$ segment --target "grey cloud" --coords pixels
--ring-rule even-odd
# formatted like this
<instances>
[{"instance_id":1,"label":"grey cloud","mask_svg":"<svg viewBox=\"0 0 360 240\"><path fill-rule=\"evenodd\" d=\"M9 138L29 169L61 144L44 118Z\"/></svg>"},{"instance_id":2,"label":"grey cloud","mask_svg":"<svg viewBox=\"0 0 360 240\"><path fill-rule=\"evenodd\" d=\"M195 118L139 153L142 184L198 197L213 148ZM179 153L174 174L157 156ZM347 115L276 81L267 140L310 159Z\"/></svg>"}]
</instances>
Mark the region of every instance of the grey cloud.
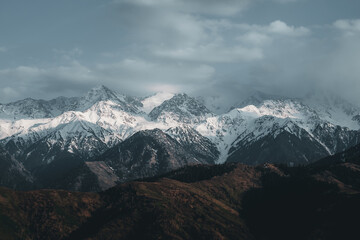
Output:
<instances>
[{"instance_id":1,"label":"grey cloud","mask_svg":"<svg viewBox=\"0 0 360 240\"><path fill-rule=\"evenodd\" d=\"M304 27L298 27L290 26L283 22L278 20L273 22L266 26L242 24L239 24L228 21L205 21L199 20L194 22L205 36L203 42L195 43L191 46L186 45L176 47L178 48L162 46L160 47L155 46L153 52L158 56L171 58L180 60L210 62L227 62L250 61L259 60L264 58L263 49L259 47L266 43L270 43L273 38L277 36L281 36L300 37L309 35L310 30ZM234 33L239 34L243 34L239 36L234 35ZM241 42L246 44L240 44Z\"/></svg>"},{"instance_id":2,"label":"grey cloud","mask_svg":"<svg viewBox=\"0 0 360 240\"><path fill-rule=\"evenodd\" d=\"M266 34L271 34L287 36L295 37L299 37L309 35L311 32L311 30L305 27L301 26L297 27L293 26L291 26L280 20L276 20L267 25L259 25L241 24L235 25L239 28L244 30L253 31L257 31Z\"/></svg>"},{"instance_id":3,"label":"grey cloud","mask_svg":"<svg viewBox=\"0 0 360 240\"><path fill-rule=\"evenodd\" d=\"M266 34L255 31L250 31L246 33L237 37L236 39L244 43L245 44L260 46L265 45L271 43L272 39L271 37Z\"/></svg>"},{"instance_id":4,"label":"grey cloud","mask_svg":"<svg viewBox=\"0 0 360 240\"><path fill-rule=\"evenodd\" d=\"M328 27L315 28L311 30L312 34L307 33L302 35L275 36L271 34L263 27L252 27L247 25L242 27L250 30L249 33L257 33L253 36L241 35L238 40L244 42L258 39L257 45L262 47L264 54L264 58L253 63L248 63L234 66L233 63L226 71L232 71L227 73L222 70L218 69L218 79L213 86L209 86L204 92L212 96L217 96L223 100L223 105L229 107L237 99L242 98L251 92L257 90L273 94L297 97L303 96L310 91L323 91L332 92L356 103L360 101L359 93L360 91L360 74L358 64L360 61L360 48L358 42L360 42L360 34L355 33L351 27L352 35L329 31ZM318 34L318 31L326 31L326 37ZM341 30L346 32L349 30Z\"/></svg>"},{"instance_id":5,"label":"grey cloud","mask_svg":"<svg viewBox=\"0 0 360 240\"><path fill-rule=\"evenodd\" d=\"M159 56L188 61L213 62L220 62L224 63L228 62L245 61L251 61L261 59L263 58L263 54L261 49L257 48L251 48L251 49L239 46L228 47L213 43L214 44L202 45L191 48L187 48L172 50L156 50L154 53Z\"/></svg>"},{"instance_id":6,"label":"grey cloud","mask_svg":"<svg viewBox=\"0 0 360 240\"><path fill-rule=\"evenodd\" d=\"M279 20L272 22L269 26L268 31L274 33L287 35L294 36L301 36L309 34L309 29L302 27L295 28L294 26L289 26L285 23Z\"/></svg>"},{"instance_id":7,"label":"grey cloud","mask_svg":"<svg viewBox=\"0 0 360 240\"><path fill-rule=\"evenodd\" d=\"M197 85L205 84L213 76L215 69L210 66L202 64L175 63L155 62L149 62L142 59L126 59L120 62L111 64L99 64L96 68L102 80L106 79L109 84L114 85L121 89L137 94L144 94L159 91L166 91L175 92L186 91ZM139 87L134 90L134 85Z\"/></svg>"},{"instance_id":8,"label":"grey cloud","mask_svg":"<svg viewBox=\"0 0 360 240\"><path fill-rule=\"evenodd\" d=\"M67 66L60 66L47 68L43 68L24 66L20 66L16 68L6 69L0 70L0 75L1 83L6 87L2 89L2 94L0 100L2 102L6 102L11 100L15 100L27 97L44 98L52 98L61 95L71 96L71 94L77 93L86 86L96 83L96 78L90 74L91 72L89 69L76 62L74 62Z\"/></svg>"},{"instance_id":9,"label":"grey cloud","mask_svg":"<svg viewBox=\"0 0 360 240\"><path fill-rule=\"evenodd\" d=\"M284 3L293 3L298 1L300 0L274 0L275 2Z\"/></svg>"},{"instance_id":10,"label":"grey cloud","mask_svg":"<svg viewBox=\"0 0 360 240\"><path fill-rule=\"evenodd\" d=\"M353 20L345 19L340 19L342 20L338 20L333 24L335 28L345 31L348 33L352 34L353 33L360 32L360 19L351 19Z\"/></svg>"},{"instance_id":11,"label":"grey cloud","mask_svg":"<svg viewBox=\"0 0 360 240\"><path fill-rule=\"evenodd\" d=\"M345 96L360 100L359 71L357 65L360 61L359 36L359 18L353 10L358 4L348 2L341 4L336 0L321 0L317 1L301 0L227 0L223 1L207 0L152 0L58 1L55 6L47 1L42 1L43 5L34 2L34 7L23 13L18 13L18 6L13 1L5 0L5 6L13 6L4 16L5 21L0 22L0 27L5 30L0 45L6 48L0 48L0 103L27 97L49 98L61 95L79 95L96 85L103 84L124 93L141 95L160 90L173 92L182 91L200 95L219 96L224 106L244 96L255 89L275 94L298 95L315 88L336 91ZM44 27L50 18L52 28ZM66 13L66 20L58 18ZM308 11L312 18L308 22ZM27 16L37 16L36 20ZM326 13L324 8L326 2Z\"/></svg>"},{"instance_id":12,"label":"grey cloud","mask_svg":"<svg viewBox=\"0 0 360 240\"><path fill-rule=\"evenodd\" d=\"M64 60L68 60L68 61L80 56L84 53L83 52L80 48L74 48L70 50L66 50L56 49L56 48L51 50L54 52L55 56L60 58Z\"/></svg>"},{"instance_id":13,"label":"grey cloud","mask_svg":"<svg viewBox=\"0 0 360 240\"><path fill-rule=\"evenodd\" d=\"M256 36L255 42L270 40L276 35L281 35L295 37L305 36L309 34L310 30L302 26L298 27L290 26L284 22L279 20L272 22L268 25L254 25L239 23L233 21L229 19L218 18L212 19L202 16L192 14L192 12L182 12L177 8L168 8L169 6L200 4L204 10L212 8L208 6L217 5L231 6L236 9L234 5L233 1L212 1L207 3L205 8L203 1L184 1L178 0L168 1L158 0L146 1L142 0L130 1L119 0L118 3L133 5L135 7L123 7L119 9L121 15L120 21L131 25L131 31L138 33L142 39L146 39L148 54L153 54L157 57L167 58L176 60L218 63L258 60L264 58L263 49L258 45L249 44ZM238 2L248 2L246 1L235 1ZM162 8L162 3L166 6ZM236 41L240 39L245 41ZM194 11L198 8L194 7ZM149 9L144 10L144 7Z\"/></svg>"},{"instance_id":14,"label":"grey cloud","mask_svg":"<svg viewBox=\"0 0 360 240\"><path fill-rule=\"evenodd\" d=\"M320 81L324 89L334 89L340 94L354 101L359 102L360 100L359 94L360 90L360 70L359 66L360 60L360 48L359 44L360 40L360 31L356 33L352 31L355 29L351 27L351 35L346 28L346 33L342 36L336 38L335 45L334 49L329 54L320 67L321 67L321 71L319 74Z\"/></svg>"},{"instance_id":15,"label":"grey cloud","mask_svg":"<svg viewBox=\"0 0 360 240\"><path fill-rule=\"evenodd\" d=\"M40 96L44 98L52 98L60 95L71 96L82 90L86 90L97 85L103 84L124 93L129 93L135 95L142 95L160 91L179 92L188 91L204 84L212 77L215 71L213 67L207 65L201 64L196 65L192 64L155 63L146 61L141 59L126 59L120 62L112 63L98 64L92 67L88 67L83 65L78 62L73 62L69 65L46 68L42 68L22 66L12 69L6 69L0 70L0 78L6 87L1 90L1 101L15 100L21 98L30 92L35 96Z\"/></svg>"},{"instance_id":16,"label":"grey cloud","mask_svg":"<svg viewBox=\"0 0 360 240\"><path fill-rule=\"evenodd\" d=\"M113 0L114 3L121 4L126 4L149 7L160 8L158 7L174 10L188 13L203 14L207 15L224 16L232 16L249 8L252 4L256 4L264 0L212 0ZM271 0L269 1L280 3L293 3L302 0Z\"/></svg>"},{"instance_id":17,"label":"grey cloud","mask_svg":"<svg viewBox=\"0 0 360 240\"><path fill-rule=\"evenodd\" d=\"M224 0L220 1L216 0L114 0L114 3L125 4L130 4L148 7L160 7L174 10L189 13L195 13L216 15L225 16L230 16L235 14L245 9L249 4L252 0Z\"/></svg>"}]
</instances>

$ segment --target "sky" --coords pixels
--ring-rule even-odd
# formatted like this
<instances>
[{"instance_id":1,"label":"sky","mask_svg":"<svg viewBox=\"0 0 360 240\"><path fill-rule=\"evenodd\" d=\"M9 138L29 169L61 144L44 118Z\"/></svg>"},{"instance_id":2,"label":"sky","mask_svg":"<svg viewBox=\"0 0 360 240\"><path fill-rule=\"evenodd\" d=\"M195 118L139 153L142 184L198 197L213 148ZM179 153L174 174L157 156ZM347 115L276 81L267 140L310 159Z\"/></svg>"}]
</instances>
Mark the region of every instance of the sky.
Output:
<instances>
[{"instance_id":1,"label":"sky","mask_svg":"<svg viewBox=\"0 0 360 240\"><path fill-rule=\"evenodd\" d=\"M297 96L316 90L334 92L354 102L360 102L360 1L354 0L157 0L0 0L0 102L5 103L29 97L47 99L59 96L75 96L82 95L95 86L103 85L125 94L143 96L158 92L185 92L196 95L216 97L227 104L253 91L262 91L271 94Z\"/></svg>"}]
</instances>

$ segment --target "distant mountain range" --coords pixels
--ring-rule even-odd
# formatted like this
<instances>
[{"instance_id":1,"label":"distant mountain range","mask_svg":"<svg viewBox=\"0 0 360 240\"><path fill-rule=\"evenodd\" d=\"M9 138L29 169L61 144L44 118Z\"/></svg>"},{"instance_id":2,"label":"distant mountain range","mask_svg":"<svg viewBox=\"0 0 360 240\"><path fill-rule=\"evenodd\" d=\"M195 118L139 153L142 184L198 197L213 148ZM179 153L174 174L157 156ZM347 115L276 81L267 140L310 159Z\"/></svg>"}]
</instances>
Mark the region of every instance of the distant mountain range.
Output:
<instances>
[{"instance_id":1,"label":"distant mountain range","mask_svg":"<svg viewBox=\"0 0 360 240\"><path fill-rule=\"evenodd\" d=\"M308 164L327 156L335 154L360 143L360 108L332 95L309 95L302 99L293 99L257 93L233 106L228 112L221 114L212 113L203 101L185 94L160 93L144 98L126 96L113 91L103 85L89 91L85 96L69 98L61 97L49 101L28 99L6 104L0 104L0 163L1 169L0 184L17 189L50 188L60 188L72 190L95 191L106 189L118 183L140 178L155 176L188 165L238 162L254 165L265 163L284 163L290 166Z\"/></svg>"}]
</instances>

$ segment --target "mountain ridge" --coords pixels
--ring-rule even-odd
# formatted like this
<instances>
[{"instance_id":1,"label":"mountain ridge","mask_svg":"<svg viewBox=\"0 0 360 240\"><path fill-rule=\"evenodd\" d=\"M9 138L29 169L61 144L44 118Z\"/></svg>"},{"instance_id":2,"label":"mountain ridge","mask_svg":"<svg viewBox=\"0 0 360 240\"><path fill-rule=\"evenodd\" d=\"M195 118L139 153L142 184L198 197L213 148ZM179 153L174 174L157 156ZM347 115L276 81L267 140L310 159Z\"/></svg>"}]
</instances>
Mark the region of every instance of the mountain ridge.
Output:
<instances>
[{"instance_id":1,"label":"mountain ridge","mask_svg":"<svg viewBox=\"0 0 360 240\"><path fill-rule=\"evenodd\" d=\"M36 175L50 167L52 162L62 165L59 161L69 162L72 167L67 170L71 172L76 171L72 168L82 168L78 172L84 173L93 170L104 177L103 171L113 172L102 164L103 154L140 132L157 129L174 139L179 146L178 151L189 154L195 159L209 163L242 162L253 165L266 162L275 163L285 163L290 165L307 164L326 156L338 153L360 142L360 124L357 119L360 110L347 102L335 97L317 103L309 97L306 99L278 97L259 93L248 101L245 106L239 106L222 115L213 113L199 100L186 94L172 94L162 93L143 98L131 97L118 93L104 86L100 86L91 90L82 97L68 98L61 97L51 100L23 100L24 104L20 101L6 105L0 105L0 145L15 159ZM90 167L81 163L94 160L98 158L99 164ZM43 168L40 172L37 168Z\"/></svg>"}]
</instances>

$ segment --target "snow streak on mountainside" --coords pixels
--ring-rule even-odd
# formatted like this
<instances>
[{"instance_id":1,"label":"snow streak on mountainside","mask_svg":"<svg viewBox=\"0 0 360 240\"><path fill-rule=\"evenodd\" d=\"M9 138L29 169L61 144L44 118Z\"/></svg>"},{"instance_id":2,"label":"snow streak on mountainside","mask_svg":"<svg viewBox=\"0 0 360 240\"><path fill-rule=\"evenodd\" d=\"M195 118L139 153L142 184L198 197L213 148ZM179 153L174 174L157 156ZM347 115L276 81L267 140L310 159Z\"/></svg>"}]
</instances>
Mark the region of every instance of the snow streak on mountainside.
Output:
<instances>
[{"instance_id":1,"label":"snow streak on mountainside","mask_svg":"<svg viewBox=\"0 0 360 240\"><path fill-rule=\"evenodd\" d=\"M360 109L337 97L324 95L312 95L302 99L291 99L258 93L234 106L229 112L222 114L213 113L198 99L182 94L159 93L146 98L128 97L101 86L89 91L85 96L70 98L60 97L50 101L29 99L6 104L0 104L0 142L2 147L28 169L34 169L52 164L57 166L64 158L85 161L98 157L140 131L157 129L167 135L158 134L156 135L169 137L180 145L172 149L180 149L190 154L185 162L209 162L222 163L226 161L240 161L252 164L267 162L307 163L343 150L360 142L359 126ZM100 166L104 170L106 162ZM91 165L93 169L98 169Z\"/></svg>"}]
</instances>

